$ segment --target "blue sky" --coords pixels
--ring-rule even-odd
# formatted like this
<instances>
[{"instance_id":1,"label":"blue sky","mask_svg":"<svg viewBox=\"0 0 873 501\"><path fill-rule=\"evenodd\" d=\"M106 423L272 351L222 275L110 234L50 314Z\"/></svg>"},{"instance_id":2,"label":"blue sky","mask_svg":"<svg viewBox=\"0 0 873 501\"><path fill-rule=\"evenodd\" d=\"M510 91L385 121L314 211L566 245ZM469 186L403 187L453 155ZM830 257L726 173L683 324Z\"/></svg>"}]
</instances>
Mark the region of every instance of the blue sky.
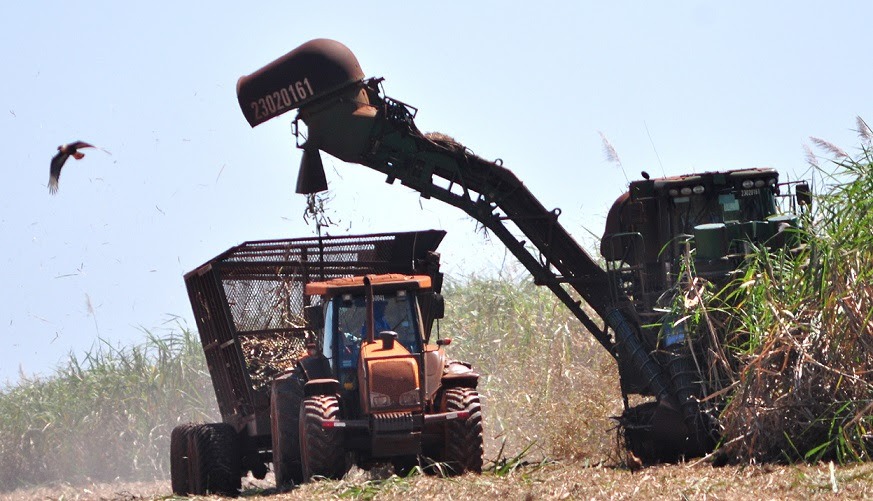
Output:
<instances>
[{"instance_id":1,"label":"blue sky","mask_svg":"<svg viewBox=\"0 0 873 501\"><path fill-rule=\"evenodd\" d=\"M561 207L563 224L582 241L590 242L589 231L599 234L608 206L626 187L625 173L605 157L599 131L611 141L630 180L646 169L654 175L769 165L792 179L808 171L802 144L814 135L851 150L856 145L855 116L873 120L868 24L873 8L868 2L545 2L512 4L504 1L419 3L283 2L92 2L84 4L32 1L0 6L0 61L5 72L0 82L0 126L6 140L0 196L0 283L0 382L17 380L19 371L46 374L70 352L81 356L101 338L121 346L141 341L144 329L161 331L174 316L194 327L181 275L233 245L252 239L310 236L315 230L303 222L304 198L292 192L300 157L290 132L290 113L251 130L239 110L235 95L235 81L312 38L334 38L350 47L368 76L384 76L387 94L419 108L418 128L450 134L484 158L501 158L548 207ZM326 158L335 234L438 228L450 232L442 249L446 270L457 275L498 270L505 256L501 247L474 233L475 224L458 211L419 197L404 187L386 185L374 171ZM48 162L59 144L79 139L91 142L111 152L87 151L85 159L65 166L57 196L48 195Z\"/></svg>"}]
</instances>

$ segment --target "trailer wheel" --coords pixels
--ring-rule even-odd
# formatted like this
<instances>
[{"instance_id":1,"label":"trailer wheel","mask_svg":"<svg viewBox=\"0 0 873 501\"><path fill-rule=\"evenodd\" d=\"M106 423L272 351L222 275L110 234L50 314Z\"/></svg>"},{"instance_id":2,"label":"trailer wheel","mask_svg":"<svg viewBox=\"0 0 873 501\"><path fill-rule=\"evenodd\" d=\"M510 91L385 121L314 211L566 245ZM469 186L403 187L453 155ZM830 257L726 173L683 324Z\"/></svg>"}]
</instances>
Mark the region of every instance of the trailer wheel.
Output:
<instances>
[{"instance_id":1,"label":"trailer wheel","mask_svg":"<svg viewBox=\"0 0 873 501\"><path fill-rule=\"evenodd\" d=\"M303 468L303 475L304 481L308 481L317 476L333 479L340 479L346 472L345 451L343 447L343 438L341 430L336 428L324 428L321 422L335 420L339 417L339 404L336 396L317 395L305 398L300 411L300 445Z\"/></svg>"},{"instance_id":2,"label":"trailer wheel","mask_svg":"<svg viewBox=\"0 0 873 501\"><path fill-rule=\"evenodd\" d=\"M448 468L448 474L460 474L466 471L478 473L482 471L484 449L483 432L483 420L479 395L475 389L467 388L451 388L446 391L446 412L468 411L468 418L453 420L446 423L445 441L442 459Z\"/></svg>"},{"instance_id":3,"label":"trailer wheel","mask_svg":"<svg viewBox=\"0 0 873 501\"><path fill-rule=\"evenodd\" d=\"M190 469L189 484L191 494L202 495L209 493L234 497L238 495L241 487L241 459L237 435L234 427L226 423L213 423L197 425L190 430L188 449Z\"/></svg>"},{"instance_id":4,"label":"trailer wheel","mask_svg":"<svg viewBox=\"0 0 873 501\"><path fill-rule=\"evenodd\" d=\"M300 429L299 422L301 405L304 397L303 388L303 382L298 375L294 374L286 377L279 378L273 381L271 391L271 427L273 466L277 490L291 484L299 484L303 482L303 469L301 461L300 436Z\"/></svg>"},{"instance_id":5,"label":"trailer wheel","mask_svg":"<svg viewBox=\"0 0 873 501\"><path fill-rule=\"evenodd\" d=\"M192 423L185 423L174 428L171 433L170 453L171 459L170 465L172 492L177 495L184 496L189 493L189 469L188 444L190 432L196 425Z\"/></svg>"}]
</instances>

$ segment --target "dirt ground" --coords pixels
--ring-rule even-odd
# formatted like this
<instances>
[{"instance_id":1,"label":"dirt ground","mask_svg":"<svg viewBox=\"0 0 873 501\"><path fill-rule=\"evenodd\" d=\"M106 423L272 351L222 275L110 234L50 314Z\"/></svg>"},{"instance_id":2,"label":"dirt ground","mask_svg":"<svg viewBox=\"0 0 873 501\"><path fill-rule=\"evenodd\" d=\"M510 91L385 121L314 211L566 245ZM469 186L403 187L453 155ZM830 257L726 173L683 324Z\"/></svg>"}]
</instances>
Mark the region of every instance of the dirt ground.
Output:
<instances>
[{"instance_id":1,"label":"dirt ground","mask_svg":"<svg viewBox=\"0 0 873 501\"><path fill-rule=\"evenodd\" d=\"M376 479L363 472L350 473L345 480L316 482L287 492L278 493L270 488L269 477L264 481L246 480L241 498L282 501L304 499L458 499L546 500L559 499L728 499L732 500L839 499L873 499L873 464L864 464L832 468L830 464L786 466L773 465L714 468L706 464L693 463L650 467L634 472L623 469L569 462L521 467L508 475L499 476L490 473L445 479L417 475L405 480L395 477ZM173 499L168 481L161 482L64 485L26 489L0 494L0 500L152 500ZM197 499L222 499L218 497L201 497Z\"/></svg>"}]
</instances>

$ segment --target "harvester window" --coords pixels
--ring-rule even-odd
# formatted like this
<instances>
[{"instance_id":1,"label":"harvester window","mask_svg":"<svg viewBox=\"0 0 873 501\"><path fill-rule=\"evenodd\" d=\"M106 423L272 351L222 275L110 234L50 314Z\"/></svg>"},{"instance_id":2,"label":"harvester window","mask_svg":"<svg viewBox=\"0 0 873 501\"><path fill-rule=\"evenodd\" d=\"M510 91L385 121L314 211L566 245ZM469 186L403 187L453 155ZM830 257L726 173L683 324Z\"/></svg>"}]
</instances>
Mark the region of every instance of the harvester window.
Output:
<instances>
[{"instance_id":1,"label":"harvester window","mask_svg":"<svg viewBox=\"0 0 873 501\"><path fill-rule=\"evenodd\" d=\"M746 221L762 221L776 212L775 201L772 192L766 188L757 188L752 190L745 190L745 195L740 197L739 201L741 208L741 220Z\"/></svg>"}]
</instances>

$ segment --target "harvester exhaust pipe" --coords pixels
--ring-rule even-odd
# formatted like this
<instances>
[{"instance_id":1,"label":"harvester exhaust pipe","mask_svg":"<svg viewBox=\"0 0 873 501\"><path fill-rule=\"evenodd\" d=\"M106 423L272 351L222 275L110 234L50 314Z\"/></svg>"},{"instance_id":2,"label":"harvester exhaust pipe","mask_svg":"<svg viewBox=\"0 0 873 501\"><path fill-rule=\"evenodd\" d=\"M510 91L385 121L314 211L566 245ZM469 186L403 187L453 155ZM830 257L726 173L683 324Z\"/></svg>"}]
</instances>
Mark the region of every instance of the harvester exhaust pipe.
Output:
<instances>
[{"instance_id":1,"label":"harvester exhaust pipe","mask_svg":"<svg viewBox=\"0 0 873 501\"><path fill-rule=\"evenodd\" d=\"M304 144L303 149L303 153L296 183L296 193L301 194L311 194L327 190L328 186L324 169L319 150L315 148L308 147Z\"/></svg>"}]
</instances>

